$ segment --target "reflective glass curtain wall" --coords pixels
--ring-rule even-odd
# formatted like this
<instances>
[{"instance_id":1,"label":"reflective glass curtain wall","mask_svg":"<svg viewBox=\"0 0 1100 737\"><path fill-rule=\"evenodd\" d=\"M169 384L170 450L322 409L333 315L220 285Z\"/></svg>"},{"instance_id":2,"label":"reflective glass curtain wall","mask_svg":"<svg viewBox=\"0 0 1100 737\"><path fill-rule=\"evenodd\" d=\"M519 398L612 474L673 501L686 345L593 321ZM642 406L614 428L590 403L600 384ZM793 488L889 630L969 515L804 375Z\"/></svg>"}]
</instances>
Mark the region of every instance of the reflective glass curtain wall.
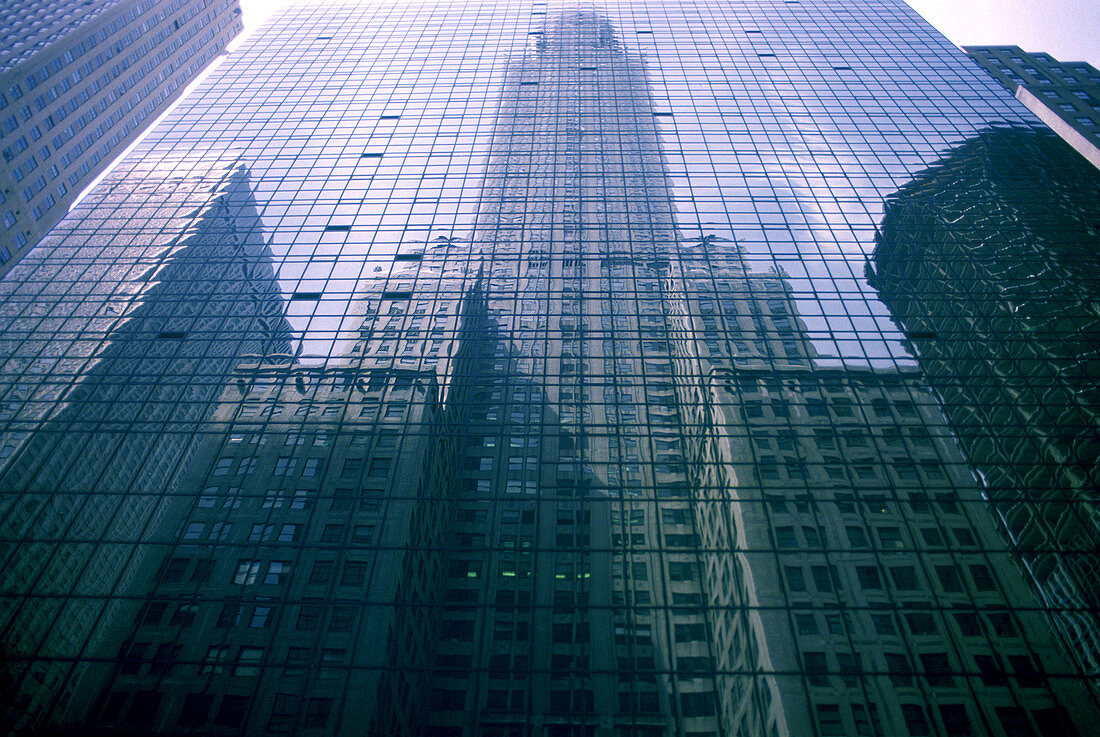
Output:
<instances>
[{"instance_id":1,"label":"reflective glass curtain wall","mask_svg":"<svg viewBox=\"0 0 1100 737\"><path fill-rule=\"evenodd\" d=\"M397 2L293 7L251 39L2 280L0 612L7 721L16 733L398 735L449 737L713 737L739 735L1088 735L1097 715L1096 477L1097 209L1100 175L901 2L749 1L683 3Z\"/></svg>"}]
</instances>

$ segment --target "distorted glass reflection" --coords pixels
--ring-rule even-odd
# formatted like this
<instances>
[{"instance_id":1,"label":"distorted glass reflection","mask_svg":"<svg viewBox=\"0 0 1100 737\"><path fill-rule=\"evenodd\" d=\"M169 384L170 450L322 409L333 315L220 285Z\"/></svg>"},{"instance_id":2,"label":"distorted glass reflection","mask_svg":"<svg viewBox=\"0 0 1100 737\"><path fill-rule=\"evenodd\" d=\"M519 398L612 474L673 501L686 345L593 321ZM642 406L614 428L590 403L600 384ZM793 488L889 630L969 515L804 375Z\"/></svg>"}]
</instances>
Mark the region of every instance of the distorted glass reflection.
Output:
<instances>
[{"instance_id":1,"label":"distorted glass reflection","mask_svg":"<svg viewBox=\"0 0 1100 737\"><path fill-rule=\"evenodd\" d=\"M425 735L436 737L716 737L723 735L1084 734L1096 713L1089 675L1095 601L1089 590L1088 473L1094 473L1094 259L1096 183L1053 139L1030 128L989 126L1015 108L976 82L951 81L935 104L901 77L928 78L954 53L943 39L902 68L878 41L915 22L899 2L858 18L827 1L708 5L708 22L672 2L564 10L508 3L453 7L431 22L402 5L297 8L229 65L0 286L10 358L4 366L3 628L10 722L26 733ZM880 64L881 88L826 53L825 15ZM1078 632L1085 668L1064 647Z\"/></svg>"},{"instance_id":2,"label":"distorted glass reflection","mask_svg":"<svg viewBox=\"0 0 1100 737\"><path fill-rule=\"evenodd\" d=\"M1100 601L1096 586L1100 532L1091 509L1098 484L1100 385L1096 382L1100 342L1100 259L1096 248L1100 218L1100 176L1092 166L1046 128L1000 127L988 129L954 149L890 198L867 275L905 332L908 346L937 397L954 435L980 475L982 485L1063 636L1066 648L1090 674L1100 673Z\"/></svg>"}]
</instances>

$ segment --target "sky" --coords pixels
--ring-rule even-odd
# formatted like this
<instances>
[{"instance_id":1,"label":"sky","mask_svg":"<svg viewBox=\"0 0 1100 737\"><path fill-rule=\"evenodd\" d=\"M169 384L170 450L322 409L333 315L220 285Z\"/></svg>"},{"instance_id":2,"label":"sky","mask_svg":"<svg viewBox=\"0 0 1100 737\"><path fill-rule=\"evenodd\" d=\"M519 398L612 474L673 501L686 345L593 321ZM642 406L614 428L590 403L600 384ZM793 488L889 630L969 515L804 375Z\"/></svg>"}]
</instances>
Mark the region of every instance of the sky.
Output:
<instances>
[{"instance_id":1,"label":"sky","mask_svg":"<svg viewBox=\"0 0 1100 737\"><path fill-rule=\"evenodd\" d=\"M1086 61L1100 68L1100 0L905 0L956 45L1017 45L1030 52L1046 52L1062 61ZM288 0L241 0L246 34L253 30Z\"/></svg>"},{"instance_id":2,"label":"sky","mask_svg":"<svg viewBox=\"0 0 1100 737\"><path fill-rule=\"evenodd\" d=\"M1030 52L1047 52L1061 61L1086 61L1100 68L1100 0L906 0L909 4L952 41L958 45L1017 45Z\"/></svg>"}]
</instances>

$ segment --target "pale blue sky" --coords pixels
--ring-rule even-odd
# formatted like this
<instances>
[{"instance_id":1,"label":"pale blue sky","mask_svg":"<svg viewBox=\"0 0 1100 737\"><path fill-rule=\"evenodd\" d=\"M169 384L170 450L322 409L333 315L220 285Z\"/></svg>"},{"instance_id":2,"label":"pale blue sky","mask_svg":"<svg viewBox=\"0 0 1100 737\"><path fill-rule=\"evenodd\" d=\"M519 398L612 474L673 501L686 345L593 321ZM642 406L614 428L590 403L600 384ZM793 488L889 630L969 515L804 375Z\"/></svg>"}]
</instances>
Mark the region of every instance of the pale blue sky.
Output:
<instances>
[{"instance_id":1,"label":"pale blue sky","mask_svg":"<svg viewBox=\"0 0 1100 737\"><path fill-rule=\"evenodd\" d=\"M905 0L957 45L1018 45L1031 52L1046 52L1062 61L1086 61L1100 68L1100 0Z\"/></svg>"}]
</instances>

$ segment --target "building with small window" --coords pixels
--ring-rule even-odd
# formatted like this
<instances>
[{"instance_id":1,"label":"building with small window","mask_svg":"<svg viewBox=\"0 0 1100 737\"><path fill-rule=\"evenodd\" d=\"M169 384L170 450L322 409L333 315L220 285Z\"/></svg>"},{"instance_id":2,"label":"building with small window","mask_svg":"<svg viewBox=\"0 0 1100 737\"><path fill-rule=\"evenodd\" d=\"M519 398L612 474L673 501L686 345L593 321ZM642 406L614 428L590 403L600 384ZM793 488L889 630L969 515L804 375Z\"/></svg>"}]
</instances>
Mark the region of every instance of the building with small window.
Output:
<instances>
[{"instance_id":1,"label":"building with small window","mask_svg":"<svg viewBox=\"0 0 1100 737\"><path fill-rule=\"evenodd\" d=\"M365 371L353 363L325 368L259 361L242 363L218 403L209 428L177 488L201 490L201 495L175 494L146 542L152 549L133 588L143 595L113 614L107 638L119 654L120 664L90 669L84 681L109 684L101 699L97 720L160 732L174 727L158 715L173 714L175 727L245 730L237 733L297 734L306 729L325 733L341 722L366 723L375 711L374 700L390 659L423 668L433 620L423 611L396 607L397 601L425 601L435 591L441 571L441 551L416 545L413 536L441 537L453 514L447 494L456 463L447 441L434 373ZM388 639L407 643L400 655L384 645ZM246 696L262 683L260 701ZM345 693L359 694L353 702L338 696Z\"/></svg>"},{"instance_id":2,"label":"building with small window","mask_svg":"<svg viewBox=\"0 0 1100 737\"><path fill-rule=\"evenodd\" d=\"M1093 164L1100 167L1100 71L1085 62L1062 62L1045 53L1029 53L1016 46L972 46L965 49L975 61Z\"/></svg>"},{"instance_id":3,"label":"building with small window","mask_svg":"<svg viewBox=\"0 0 1100 737\"><path fill-rule=\"evenodd\" d=\"M45 2L21 0L5 3L0 28L0 156L0 274L4 273L63 216L80 192L158 117L243 28L237 0L112 0Z\"/></svg>"}]
</instances>

